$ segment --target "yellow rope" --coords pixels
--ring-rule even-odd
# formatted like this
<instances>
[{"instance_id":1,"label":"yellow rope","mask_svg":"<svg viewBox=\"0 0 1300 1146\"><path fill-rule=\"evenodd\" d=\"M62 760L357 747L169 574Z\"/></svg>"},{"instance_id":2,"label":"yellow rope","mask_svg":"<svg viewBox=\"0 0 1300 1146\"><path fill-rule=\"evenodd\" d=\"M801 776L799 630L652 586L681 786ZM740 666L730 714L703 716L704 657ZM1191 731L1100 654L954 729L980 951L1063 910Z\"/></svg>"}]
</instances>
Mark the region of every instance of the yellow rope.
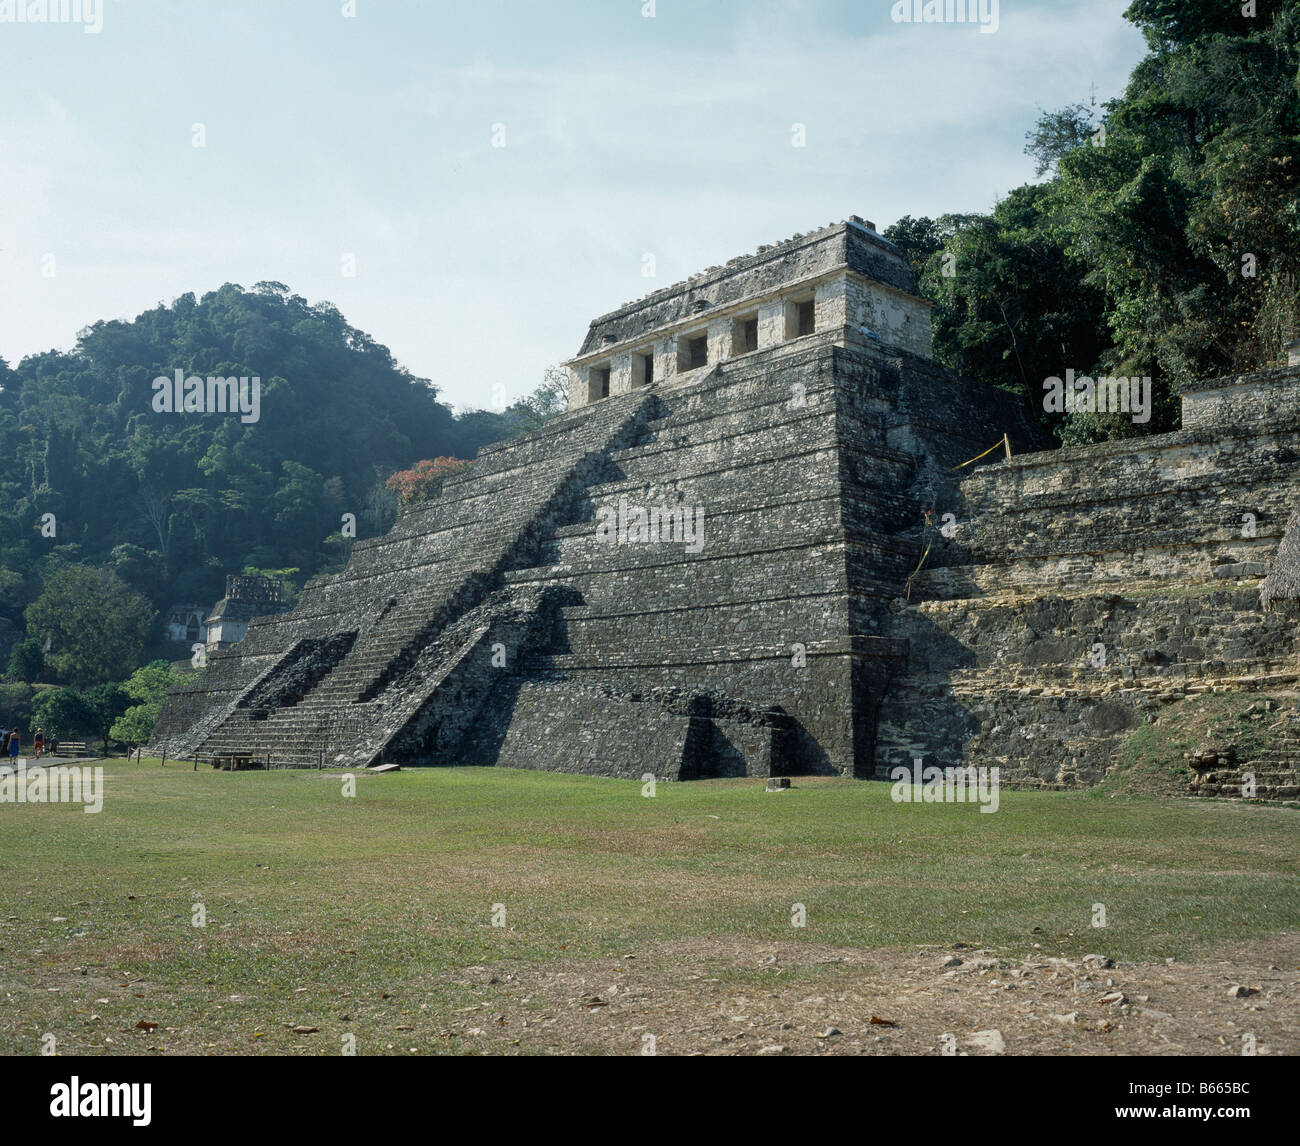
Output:
<instances>
[{"instance_id":1,"label":"yellow rope","mask_svg":"<svg viewBox=\"0 0 1300 1146\"><path fill-rule=\"evenodd\" d=\"M910 601L910 592L913 580L920 571L932 547L933 541L931 539L923 553L917 567L907 578L905 588L905 600Z\"/></svg>"},{"instance_id":2,"label":"yellow rope","mask_svg":"<svg viewBox=\"0 0 1300 1146\"><path fill-rule=\"evenodd\" d=\"M905 585L905 600L910 601L910 593L913 580L920 571L926 560L933 544L933 533L934 527L932 521L933 510L929 510L924 513L923 526L923 536L929 536L929 540L917 566L907 578Z\"/></svg>"},{"instance_id":3,"label":"yellow rope","mask_svg":"<svg viewBox=\"0 0 1300 1146\"><path fill-rule=\"evenodd\" d=\"M1004 445L1006 439L1005 438L998 441L995 445L984 451L979 455L969 460L951 468L953 470L966 466L983 457L992 452L1000 446Z\"/></svg>"},{"instance_id":4,"label":"yellow rope","mask_svg":"<svg viewBox=\"0 0 1300 1146\"><path fill-rule=\"evenodd\" d=\"M933 537L931 536L917 566L905 581L905 599L910 601L910 593L913 581L923 566L933 546ZM1009 440L1005 434L1004 438L977 456L950 469L954 470L969 465L997 449L1000 446L1006 446L1009 460L1010 456ZM932 534L934 529L931 519L932 511L927 511L925 518L925 534Z\"/></svg>"}]
</instances>

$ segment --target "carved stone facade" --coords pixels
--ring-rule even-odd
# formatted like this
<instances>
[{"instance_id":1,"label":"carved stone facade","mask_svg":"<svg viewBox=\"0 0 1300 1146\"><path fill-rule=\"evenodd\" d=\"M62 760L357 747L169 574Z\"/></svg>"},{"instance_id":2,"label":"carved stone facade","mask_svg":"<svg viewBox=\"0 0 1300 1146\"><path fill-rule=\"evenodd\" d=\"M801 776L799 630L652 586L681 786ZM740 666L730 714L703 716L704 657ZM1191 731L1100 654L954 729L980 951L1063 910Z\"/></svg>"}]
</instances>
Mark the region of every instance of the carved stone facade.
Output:
<instances>
[{"instance_id":1,"label":"carved stone facade","mask_svg":"<svg viewBox=\"0 0 1300 1146\"><path fill-rule=\"evenodd\" d=\"M652 384L686 383L702 370L820 333L840 340L871 339L927 358L930 353L930 303L916 295L913 276L899 250L875 232L874 225L855 216L848 221L768 247L655 293L594 320L579 354L569 362L571 409Z\"/></svg>"}]
</instances>

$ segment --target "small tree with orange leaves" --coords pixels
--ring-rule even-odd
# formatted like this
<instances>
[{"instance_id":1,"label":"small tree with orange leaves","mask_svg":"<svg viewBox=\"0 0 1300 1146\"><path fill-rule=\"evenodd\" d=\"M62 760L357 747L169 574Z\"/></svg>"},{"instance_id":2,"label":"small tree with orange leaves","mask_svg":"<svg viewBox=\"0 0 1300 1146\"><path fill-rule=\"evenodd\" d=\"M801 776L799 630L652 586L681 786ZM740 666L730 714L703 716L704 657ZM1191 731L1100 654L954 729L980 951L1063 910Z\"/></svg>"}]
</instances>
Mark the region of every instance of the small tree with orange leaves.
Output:
<instances>
[{"instance_id":1,"label":"small tree with orange leaves","mask_svg":"<svg viewBox=\"0 0 1300 1146\"><path fill-rule=\"evenodd\" d=\"M410 469L397 471L389 477L386 484L397 496L400 505L407 506L435 497L449 478L464 472L472 466L472 461L443 456L419 461Z\"/></svg>"}]
</instances>

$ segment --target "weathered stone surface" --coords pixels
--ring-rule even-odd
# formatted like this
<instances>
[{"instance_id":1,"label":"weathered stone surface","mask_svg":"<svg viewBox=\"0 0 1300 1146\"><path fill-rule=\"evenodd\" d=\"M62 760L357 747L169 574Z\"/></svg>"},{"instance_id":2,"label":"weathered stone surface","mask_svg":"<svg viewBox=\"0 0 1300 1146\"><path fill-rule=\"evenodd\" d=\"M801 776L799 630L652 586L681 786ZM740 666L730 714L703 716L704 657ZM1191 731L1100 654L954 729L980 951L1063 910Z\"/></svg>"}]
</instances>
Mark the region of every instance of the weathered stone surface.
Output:
<instances>
[{"instance_id":1,"label":"weathered stone surface","mask_svg":"<svg viewBox=\"0 0 1300 1146\"><path fill-rule=\"evenodd\" d=\"M1296 499L1300 432L1300 369L1285 368L1199 384L1184 397L1185 429L1174 433L1015 457L965 478L949 506L959 521L955 538L940 541L913 586L912 607L895 613L888 635L907 644L909 668L884 700L877 765L881 770L921 753L937 762L999 764L1003 780L1052 788L1097 782L1118 761L1123 742L1150 712L1200 691L1252 693L1293 684L1297 668L1296 603L1284 601L1279 614L1263 614L1254 580L1266 572ZM1196 794L1238 796L1252 768L1260 795L1281 799L1296 786L1299 755L1287 734L1277 734L1277 754L1256 762L1218 759L1225 747L1189 763L1237 769L1200 775L1192 784ZM1256 392L1269 400L1258 410L1250 405Z\"/></svg>"},{"instance_id":2,"label":"weathered stone surface","mask_svg":"<svg viewBox=\"0 0 1300 1146\"><path fill-rule=\"evenodd\" d=\"M575 366L577 406L537 431L490 447L436 498L403 514L389 535L357 543L343 575L309 582L292 613L255 620L243 642L213 657L204 678L167 699L153 745L173 757L249 749L279 765L477 762L641 779L829 773L882 777L896 764L999 766L1003 782L1056 789L1096 783L1119 758L1125 741L1152 714L1207 689L1255 692L1300 676L1295 602L1261 613L1255 580L1266 572L1296 498L1300 434L1300 365L1189 387L1180 432L1033 454L1021 412L1009 395L959 377L909 348L928 347L928 312L899 253L852 220L770 248L595 320ZM1266 759L1242 761L1220 747L1192 759L1196 794L1290 798L1300 791L1300 712ZM675 510L700 531L646 542L600 532L639 508ZM678 364L648 377L612 355L639 353L640 341ZM856 320L871 291L896 307L890 322ZM965 465L1007 435L1012 450ZM746 307L761 296L752 346ZM609 398L589 385L608 367ZM705 341L685 349L694 323Z\"/></svg>"}]
</instances>

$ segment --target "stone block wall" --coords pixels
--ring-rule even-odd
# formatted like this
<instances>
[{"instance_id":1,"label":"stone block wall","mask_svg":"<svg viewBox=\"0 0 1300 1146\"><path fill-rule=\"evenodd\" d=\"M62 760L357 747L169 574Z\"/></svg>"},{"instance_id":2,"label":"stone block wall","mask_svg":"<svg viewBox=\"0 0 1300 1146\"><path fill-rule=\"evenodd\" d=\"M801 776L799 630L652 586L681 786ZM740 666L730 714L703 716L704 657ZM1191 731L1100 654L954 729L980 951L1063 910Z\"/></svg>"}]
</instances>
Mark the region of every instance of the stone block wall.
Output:
<instances>
[{"instance_id":1,"label":"stone block wall","mask_svg":"<svg viewBox=\"0 0 1300 1146\"><path fill-rule=\"evenodd\" d=\"M1000 765L1004 780L1036 786L1065 787L1095 783L1119 763L1133 730L1166 707L1203 695L1292 688L1300 671L1293 607L1264 615L1257 593L1300 492L1300 370L1203 383L1184 397L1185 428L1174 433L1015 457L979 468L940 504L958 518L955 538L936 537L928 564L914 582L912 600L891 610L884 632L907 645L908 669L894 682L882 710L877 774L921 754L927 763Z\"/></svg>"}]
</instances>

